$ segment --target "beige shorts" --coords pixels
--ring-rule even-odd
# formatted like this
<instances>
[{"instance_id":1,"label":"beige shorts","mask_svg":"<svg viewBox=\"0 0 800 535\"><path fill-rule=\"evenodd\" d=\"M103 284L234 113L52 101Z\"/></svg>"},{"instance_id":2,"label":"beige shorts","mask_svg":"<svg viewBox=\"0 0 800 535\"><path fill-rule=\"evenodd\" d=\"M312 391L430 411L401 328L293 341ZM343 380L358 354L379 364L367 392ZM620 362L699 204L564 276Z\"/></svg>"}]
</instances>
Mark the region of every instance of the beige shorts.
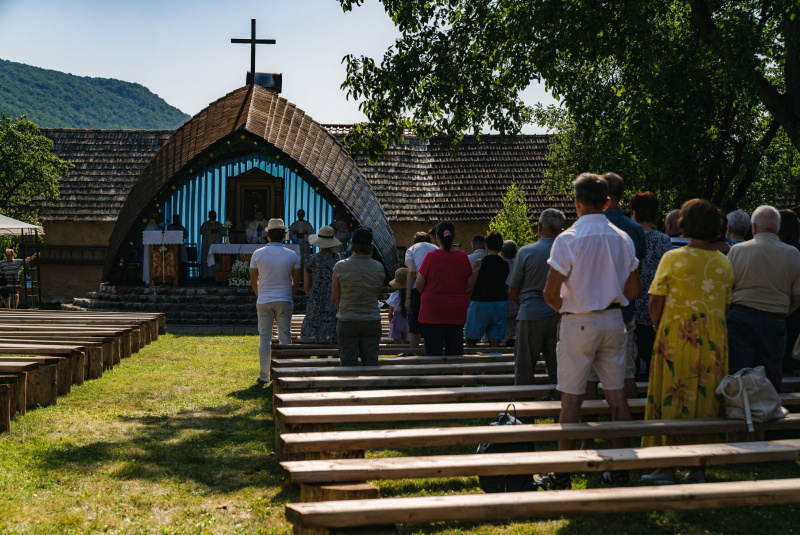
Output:
<instances>
[{"instance_id":1,"label":"beige shorts","mask_svg":"<svg viewBox=\"0 0 800 535\"><path fill-rule=\"evenodd\" d=\"M558 372L558 390L567 394L584 395L588 374L593 367L606 390L618 390L623 388L626 365L626 330L620 308L581 314L566 314L562 316L559 328L559 340L557 346Z\"/></svg>"},{"instance_id":2,"label":"beige shorts","mask_svg":"<svg viewBox=\"0 0 800 535\"><path fill-rule=\"evenodd\" d=\"M637 349L634 335L636 325L634 320L629 323L625 324L627 334L626 345L625 379L634 379L636 375L636 355ZM589 372L587 379L587 381L599 382L600 381L598 376L593 367Z\"/></svg>"}]
</instances>

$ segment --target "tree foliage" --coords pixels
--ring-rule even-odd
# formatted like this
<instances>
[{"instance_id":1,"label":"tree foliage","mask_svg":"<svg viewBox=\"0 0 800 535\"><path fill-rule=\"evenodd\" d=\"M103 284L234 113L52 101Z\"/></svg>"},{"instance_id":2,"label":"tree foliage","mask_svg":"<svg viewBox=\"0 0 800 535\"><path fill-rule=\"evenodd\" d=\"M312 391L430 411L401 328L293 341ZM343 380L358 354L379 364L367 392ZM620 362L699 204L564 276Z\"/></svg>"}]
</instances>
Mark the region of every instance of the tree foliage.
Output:
<instances>
[{"instance_id":1,"label":"tree foliage","mask_svg":"<svg viewBox=\"0 0 800 535\"><path fill-rule=\"evenodd\" d=\"M536 240L536 233L534 232L525 198L525 193L517 184L512 182L502 200L502 208L494 218L490 221L489 230L498 232L502 235L504 240L513 240L519 248Z\"/></svg>"},{"instance_id":2,"label":"tree foliage","mask_svg":"<svg viewBox=\"0 0 800 535\"><path fill-rule=\"evenodd\" d=\"M53 142L40 134L38 126L24 117L14 119L2 114L0 121L0 212L10 217L30 222L37 222L39 201L50 201L57 200L59 196L59 180L65 178L72 167L71 163L62 161L52 153Z\"/></svg>"},{"instance_id":3,"label":"tree foliage","mask_svg":"<svg viewBox=\"0 0 800 535\"><path fill-rule=\"evenodd\" d=\"M551 183L558 184L579 171L616 170L633 186L656 190L677 200L700 195L721 204L738 204L750 195L769 197L797 180L800 136L800 8L794 0L671 0L660 2L531 0L383 0L383 4L402 34L378 64L370 58L347 56L347 78L343 85L349 96L364 99L361 108L369 119L347 137L353 148L376 158L389 143L397 143L407 129L424 138L436 132L451 136L455 144L466 131L478 131L487 126L509 136L533 119L556 130L559 141L554 148ZM528 108L518 94L534 80L542 80L564 107L547 110ZM339 0L347 11L363 0Z\"/></svg>"}]
</instances>

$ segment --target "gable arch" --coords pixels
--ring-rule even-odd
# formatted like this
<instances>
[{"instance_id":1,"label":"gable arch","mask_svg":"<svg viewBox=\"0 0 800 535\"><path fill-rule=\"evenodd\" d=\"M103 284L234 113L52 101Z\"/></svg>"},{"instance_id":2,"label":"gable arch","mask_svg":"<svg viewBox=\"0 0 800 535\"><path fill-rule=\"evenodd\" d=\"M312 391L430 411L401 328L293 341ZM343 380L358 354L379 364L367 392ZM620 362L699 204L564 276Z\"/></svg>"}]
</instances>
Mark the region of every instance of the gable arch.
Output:
<instances>
[{"instance_id":1,"label":"gable arch","mask_svg":"<svg viewBox=\"0 0 800 535\"><path fill-rule=\"evenodd\" d=\"M144 168L124 203L111 236L104 269L104 280L108 279L123 246L143 226L142 222L159 199L164 199L172 190L186 182L198 171L224 159L254 151L279 159L318 191L321 196L342 206L356 223L373 229L374 244L388 271L393 273L397 262L394 238L387 218L372 188L349 153L329 132L289 101L259 86L245 86L234 91L213 103L196 115L175 132Z\"/></svg>"}]
</instances>

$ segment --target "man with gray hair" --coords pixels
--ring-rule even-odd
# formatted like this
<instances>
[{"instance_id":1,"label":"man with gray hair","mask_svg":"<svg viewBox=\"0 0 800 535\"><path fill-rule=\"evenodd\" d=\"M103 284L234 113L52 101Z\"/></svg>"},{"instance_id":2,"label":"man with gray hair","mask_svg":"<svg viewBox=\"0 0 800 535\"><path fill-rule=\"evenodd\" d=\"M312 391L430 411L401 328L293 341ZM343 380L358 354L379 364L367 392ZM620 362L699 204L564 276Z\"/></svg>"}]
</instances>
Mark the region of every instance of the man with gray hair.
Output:
<instances>
[{"instance_id":1,"label":"man with gray hair","mask_svg":"<svg viewBox=\"0 0 800 535\"><path fill-rule=\"evenodd\" d=\"M565 220L564 213L549 207L540 214L537 230L539 237L537 242L524 246L519 250L506 282L510 297L519 307L517 318L517 338L515 344L515 385L534 385L534 371L539 355L543 355L550 383L557 384L557 366L556 351L560 314L545 303L543 293L549 268L548 261L554 240L561 233Z\"/></svg>"},{"instance_id":2,"label":"man with gray hair","mask_svg":"<svg viewBox=\"0 0 800 535\"><path fill-rule=\"evenodd\" d=\"M731 374L747 367L765 366L767 376L779 392L781 391L781 370L786 338L786 328L785 317L800 306L800 252L795 247L782 243L777 234L780 227L780 213L773 207L764 205L757 208L753 213L752 224L753 240L738 244L730 249L728 258L733 268L734 280L730 309L726 316L729 346L729 370Z\"/></svg>"},{"instance_id":3,"label":"man with gray hair","mask_svg":"<svg viewBox=\"0 0 800 535\"><path fill-rule=\"evenodd\" d=\"M738 209L728 214L727 215L728 226L726 235L729 245L734 245L742 242L747 241L746 235L751 225L750 217L745 211Z\"/></svg>"},{"instance_id":4,"label":"man with gray hair","mask_svg":"<svg viewBox=\"0 0 800 535\"><path fill-rule=\"evenodd\" d=\"M682 237L682 233L679 226L679 219L680 209L674 209L668 213L665 219L665 232L670 239L672 244L672 248L674 249L688 245L688 238Z\"/></svg>"}]
</instances>

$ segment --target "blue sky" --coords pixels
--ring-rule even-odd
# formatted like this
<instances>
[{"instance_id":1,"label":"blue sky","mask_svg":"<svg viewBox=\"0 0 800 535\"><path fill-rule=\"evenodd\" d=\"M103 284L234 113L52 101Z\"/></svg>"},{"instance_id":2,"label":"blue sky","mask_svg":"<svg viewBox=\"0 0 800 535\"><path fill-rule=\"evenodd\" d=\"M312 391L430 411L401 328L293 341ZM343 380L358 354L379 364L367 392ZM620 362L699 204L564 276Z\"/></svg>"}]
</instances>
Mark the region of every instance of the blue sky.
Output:
<instances>
[{"instance_id":1,"label":"blue sky","mask_svg":"<svg viewBox=\"0 0 800 535\"><path fill-rule=\"evenodd\" d=\"M191 115L200 111L211 102L244 84L250 61L250 45L231 44L229 39L250 37L250 18L257 18L258 38L275 38L277 45L258 45L256 68L258 72L283 72L283 95L321 123L353 123L364 119L355 102L347 99L340 86L345 76L345 66L340 62L346 54L367 55L378 60L398 35L382 5L372 0L346 14L335 0L0 0L0 58L82 76L113 78L142 84L174 106ZM554 103L537 82L523 94L526 102ZM541 132L539 128L530 126L526 133Z\"/></svg>"}]
</instances>

